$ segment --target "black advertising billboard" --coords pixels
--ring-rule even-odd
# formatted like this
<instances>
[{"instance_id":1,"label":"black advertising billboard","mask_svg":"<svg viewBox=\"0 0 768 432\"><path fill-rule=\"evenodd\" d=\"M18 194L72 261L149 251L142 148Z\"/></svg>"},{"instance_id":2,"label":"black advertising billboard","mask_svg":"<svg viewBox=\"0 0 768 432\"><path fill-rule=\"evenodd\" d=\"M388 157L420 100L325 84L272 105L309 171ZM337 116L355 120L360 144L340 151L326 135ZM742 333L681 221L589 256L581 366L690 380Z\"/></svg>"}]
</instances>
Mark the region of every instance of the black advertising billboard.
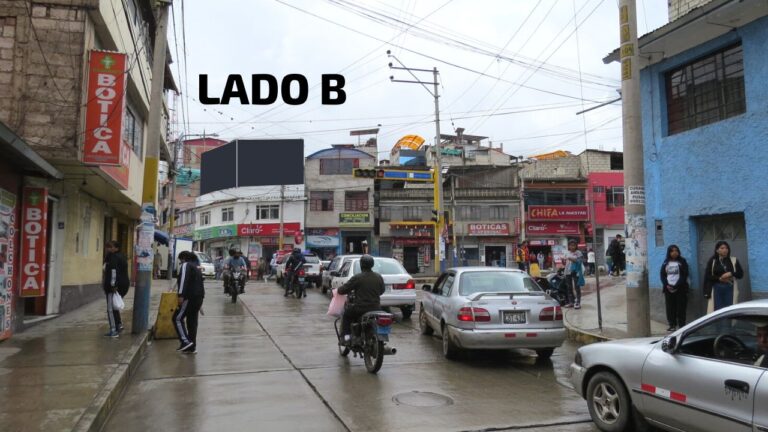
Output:
<instances>
[{"instance_id":1,"label":"black advertising billboard","mask_svg":"<svg viewBox=\"0 0 768 432\"><path fill-rule=\"evenodd\" d=\"M239 139L202 154L201 163L201 195L219 190L237 187L252 186L283 185L295 185L304 183L304 144L302 139L275 140Z\"/></svg>"}]
</instances>

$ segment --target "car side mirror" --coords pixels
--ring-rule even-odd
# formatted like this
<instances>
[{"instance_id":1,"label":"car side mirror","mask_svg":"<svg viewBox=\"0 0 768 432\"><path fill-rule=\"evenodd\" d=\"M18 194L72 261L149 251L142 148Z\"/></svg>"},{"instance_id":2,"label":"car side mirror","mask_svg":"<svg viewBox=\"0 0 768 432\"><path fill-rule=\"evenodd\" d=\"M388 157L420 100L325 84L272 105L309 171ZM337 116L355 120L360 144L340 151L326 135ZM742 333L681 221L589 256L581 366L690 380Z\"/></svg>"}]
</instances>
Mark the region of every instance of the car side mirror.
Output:
<instances>
[{"instance_id":1,"label":"car side mirror","mask_svg":"<svg viewBox=\"0 0 768 432\"><path fill-rule=\"evenodd\" d=\"M440 294L440 289L439 291L438 287L432 287L432 293L435 294Z\"/></svg>"},{"instance_id":2,"label":"car side mirror","mask_svg":"<svg viewBox=\"0 0 768 432\"><path fill-rule=\"evenodd\" d=\"M677 347L677 338L676 336L672 336L663 340L662 343L661 347L663 351L670 354L674 353Z\"/></svg>"},{"instance_id":3,"label":"car side mirror","mask_svg":"<svg viewBox=\"0 0 768 432\"><path fill-rule=\"evenodd\" d=\"M431 285L427 284L425 284L422 286L422 290L425 291L431 292L432 290L432 289Z\"/></svg>"},{"instance_id":4,"label":"car side mirror","mask_svg":"<svg viewBox=\"0 0 768 432\"><path fill-rule=\"evenodd\" d=\"M337 277L339 276L339 272L337 271L331 271L330 274L332 276Z\"/></svg>"}]
</instances>

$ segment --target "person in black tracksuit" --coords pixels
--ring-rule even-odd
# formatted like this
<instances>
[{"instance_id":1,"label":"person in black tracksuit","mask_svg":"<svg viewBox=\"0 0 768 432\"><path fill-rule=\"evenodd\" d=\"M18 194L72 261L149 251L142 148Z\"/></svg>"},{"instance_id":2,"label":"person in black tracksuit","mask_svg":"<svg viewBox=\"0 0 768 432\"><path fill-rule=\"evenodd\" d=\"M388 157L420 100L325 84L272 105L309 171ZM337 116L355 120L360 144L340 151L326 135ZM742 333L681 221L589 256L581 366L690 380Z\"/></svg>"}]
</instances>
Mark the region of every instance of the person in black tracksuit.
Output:
<instances>
[{"instance_id":1,"label":"person in black tracksuit","mask_svg":"<svg viewBox=\"0 0 768 432\"><path fill-rule=\"evenodd\" d=\"M306 263L306 259L299 248L294 248L285 265L286 280L284 297L287 297L293 290L293 283L296 276L296 272ZM306 297L306 291L303 296Z\"/></svg>"},{"instance_id":2,"label":"person in black tracksuit","mask_svg":"<svg viewBox=\"0 0 768 432\"><path fill-rule=\"evenodd\" d=\"M678 246L673 244L668 247L666 257L660 269L660 276L665 297L667 319L669 324L667 331L673 331L684 326L686 322L686 314L689 268L686 260L682 257Z\"/></svg>"},{"instance_id":3,"label":"person in black tracksuit","mask_svg":"<svg viewBox=\"0 0 768 432\"><path fill-rule=\"evenodd\" d=\"M179 308L173 314L174 327L180 340L180 345L177 351L192 353L197 353L197 343L196 339L198 323L198 315L202 306L204 297L204 286L202 273L197 266L193 264L195 257L192 252L184 251L179 254L179 259L182 263L179 271L177 287Z\"/></svg>"},{"instance_id":4,"label":"person in black tracksuit","mask_svg":"<svg viewBox=\"0 0 768 432\"><path fill-rule=\"evenodd\" d=\"M113 297L117 292L122 298L127 294L130 282L128 272L128 266L126 257L120 251L120 244L116 241L107 241L105 248L107 254L104 259L103 266L103 271L102 286L106 296L108 321L111 330L104 336L111 337L118 337L123 328L120 312L113 307Z\"/></svg>"},{"instance_id":5,"label":"person in black tracksuit","mask_svg":"<svg viewBox=\"0 0 768 432\"><path fill-rule=\"evenodd\" d=\"M342 325L342 332L345 342L350 338L346 337L351 334L351 324L359 319L365 313L381 309L380 301L380 297L385 291L385 286L384 281L381 275L372 271L374 260L370 255L365 255L360 258L360 267L362 272L355 275L337 290L338 294L347 294L354 293L354 303L346 305L343 316Z\"/></svg>"}]
</instances>

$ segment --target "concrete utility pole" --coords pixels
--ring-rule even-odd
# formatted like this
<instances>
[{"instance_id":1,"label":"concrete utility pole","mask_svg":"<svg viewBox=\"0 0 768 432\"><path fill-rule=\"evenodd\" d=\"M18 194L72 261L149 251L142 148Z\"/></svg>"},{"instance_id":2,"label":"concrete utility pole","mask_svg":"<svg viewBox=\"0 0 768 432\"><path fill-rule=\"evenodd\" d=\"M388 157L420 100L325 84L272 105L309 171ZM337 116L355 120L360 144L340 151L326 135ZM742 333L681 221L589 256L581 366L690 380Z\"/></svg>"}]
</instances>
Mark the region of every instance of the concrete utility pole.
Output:
<instances>
[{"instance_id":1,"label":"concrete utility pole","mask_svg":"<svg viewBox=\"0 0 768 432\"><path fill-rule=\"evenodd\" d=\"M589 198L590 210L590 222L592 229L592 250L595 255L595 274L596 292L598 325L600 330L603 331L602 309L600 289L600 276L598 268L597 255L598 257L597 227L595 209L595 186L590 185L588 190L590 199Z\"/></svg>"},{"instance_id":2,"label":"concrete utility pole","mask_svg":"<svg viewBox=\"0 0 768 432\"><path fill-rule=\"evenodd\" d=\"M280 193L279 226L279 250L283 251L284 245L284 200L285 202L284 195L284 190L285 186L281 184L280 189Z\"/></svg>"},{"instance_id":3,"label":"concrete utility pole","mask_svg":"<svg viewBox=\"0 0 768 432\"><path fill-rule=\"evenodd\" d=\"M147 135L148 139L145 159L141 222L136 250L139 263L136 279L133 311L132 318L132 334L141 334L147 331L148 327L151 283L154 254L151 245L154 238L154 222L157 212L157 201L159 159L160 151L159 142L161 134L161 120L163 113L163 96L167 41L168 8L171 2L158 2L156 13L157 22L153 55L151 90L150 94Z\"/></svg>"},{"instance_id":4,"label":"concrete utility pole","mask_svg":"<svg viewBox=\"0 0 768 432\"><path fill-rule=\"evenodd\" d=\"M619 10L620 14L620 48L622 83L623 137L625 198L625 222L628 234L625 247L626 261L626 286L628 333L631 337L650 336L650 327L649 294L647 264L647 231L645 205L644 172L640 104L639 57L637 41L636 0L620 0Z\"/></svg>"}]
</instances>

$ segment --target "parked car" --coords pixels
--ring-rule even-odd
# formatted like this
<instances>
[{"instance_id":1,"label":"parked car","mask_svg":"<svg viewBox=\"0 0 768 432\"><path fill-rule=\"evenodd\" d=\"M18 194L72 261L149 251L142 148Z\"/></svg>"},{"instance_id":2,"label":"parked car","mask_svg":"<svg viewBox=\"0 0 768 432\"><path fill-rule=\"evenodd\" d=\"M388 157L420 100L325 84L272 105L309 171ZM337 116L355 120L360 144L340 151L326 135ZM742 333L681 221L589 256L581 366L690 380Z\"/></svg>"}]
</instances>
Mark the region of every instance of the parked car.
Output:
<instances>
[{"instance_id":1,"label":"parked car","mask_svg":"<svg viewBox=\"0 0 768 432\"><path fill-rule=\"evenodd\" d=\"M197 257L200 263L200 268L203 276L212 278L215 277L215 267L213 262L209 255L203 252L194 251L194 252Z\"/></svg>"},{"instance_id":2,"label":"parked car","mask_svg":"<svg viewBox=\"0 0 768 432\"><path fill-rule=\"evenodd\" d=\"M321 268L321 272L327 269L330 265L331 260L320 260Z\"/></svg>"},{"instance_id":3,"label":"parked car","mask_svg":"<svg viewBox=\"0 0 768 432\"><path fill-rule=\"evenodd\" d=\"M349 260L361 257L363 255L338 255L331 261L328 267L323 271L322 276L322 291L324 294L331 289L331 281L334 276L334 273L338 273L344 263Z\"/></svg>"},{"instance_id":4,"label":"parked car","mask_svg":"<svg viewBox=\"0 0 768 432\"><path fill-rule=\"evenodd\" d=\"M743 303L722 309L695 321L665 337L628 339L590 345L579 348L571 367L571 379L576 391L586 399L592 420L602 431L619 431L648 424L668 431L768 431L768 299Z\"/></svg>"},{"instance_id":5,"label":"parked car","mask_svg":"<svg viewBox=\"0 0 768 432\"><path fill-rule=\"evenodd\" d=\"M443 341L443 354L448 358L456 358L462 349L502 349L525 348L535 350L541 360L551 356L555 348L561 346L566 337L562 310L559 304L544 293L536 283L527 273L514 269L482 267L463 267L448 270L439 277L434 286L424 284L419 319L421 334L430 335L436 331L441 334Z\"/></svg>"},{"instance_id":6,"label":"parked car","mask_svg":"<svg viewBox=\"0 0 768 432\"><path fill-rule=\"evenodd\" d=\"M318 256L313 253L304 253L304 255L306 262L303 267L305 271L305 275L306 281L314 284L318 289L322 283L322 274L321 263Z\"/></svg>"},{"instance_id":7,"label":"parked car","mask_svg":"<svg viewBox=\"0 0 768 432\"><path fill-rule=\"evenodd\" d=\"M379 273L383 277L385 284L385 293L381 296L380 300L382 307L398 307L401 311L403 318L409 319L415 307L416 301L415 282L411 275L408 273L398 261L392 258L374 257L374 262L373 271ZM333 289L339 288L354 275L361 273L359 258L353 258L345 261L338 273L331 281L331 285Z\"/></svg>"}]
</instances>

